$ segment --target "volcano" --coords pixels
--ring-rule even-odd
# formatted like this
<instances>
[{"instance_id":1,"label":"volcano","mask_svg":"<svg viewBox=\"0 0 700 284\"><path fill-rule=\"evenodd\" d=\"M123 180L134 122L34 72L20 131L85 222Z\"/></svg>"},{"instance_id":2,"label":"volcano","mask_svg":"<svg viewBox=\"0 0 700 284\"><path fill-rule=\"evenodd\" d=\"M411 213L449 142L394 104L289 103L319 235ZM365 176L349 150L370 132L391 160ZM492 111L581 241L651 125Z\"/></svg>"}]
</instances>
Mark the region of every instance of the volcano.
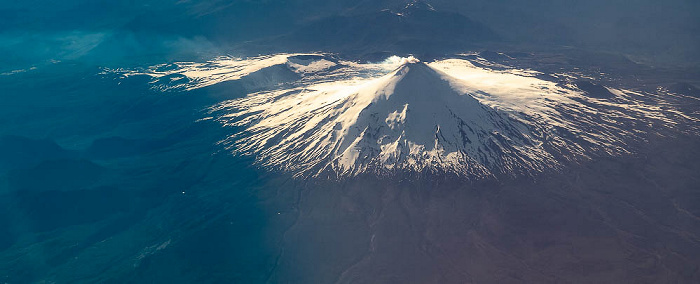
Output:
<instances>
[{"instance_id":1,"label":"volcano","mask_svg":"<svg viewBox=\"0 0 700 284\"><path fill-rule=\"evenodd\" d=\"M388 176L403 174L445 174L476 179L491 177L532 175L598 155L616 155L629 153L628 145L647 130L628 128L633 124L641 125L640 121L658 121L665 124L663 115L656 114L651 107L625 103L630 94L612 88L614 98L597 98L578 88L539 79L527 72L514 70L503 72L479 68L464 60L454 59L424 63L410 56L398 63L395 68L381 76L363 79L351 78L343 80L312 75L295 87L254 93L243 98L226 102L216 107L216 115L222 123L240 130L222 142L234 153L254 156L263 167L291 172L298 176L338 178L355 176L366 173ZM353 73L339 67L340 73Z\"/></svg>"}]
</instances>

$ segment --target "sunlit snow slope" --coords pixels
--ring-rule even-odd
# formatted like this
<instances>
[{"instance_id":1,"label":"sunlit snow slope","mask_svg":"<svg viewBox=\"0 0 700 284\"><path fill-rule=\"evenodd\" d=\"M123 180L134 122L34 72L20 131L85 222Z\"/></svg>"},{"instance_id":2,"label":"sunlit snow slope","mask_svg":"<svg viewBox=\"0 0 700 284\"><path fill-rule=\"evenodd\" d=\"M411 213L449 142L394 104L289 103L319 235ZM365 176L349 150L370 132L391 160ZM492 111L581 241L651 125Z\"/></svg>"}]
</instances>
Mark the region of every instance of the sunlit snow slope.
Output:
<instances>
[{"instance_id":1,"label":"sunlit snow slope","mask_svg":"<svg viewBox=\"0 0 700 284\"><path fill-rule=\"evenodd\" d=\"M234 129L234 133L222 142L234 153L254 156L260 165L275 170L287 171L299 176L342 178L365 173L384 175L420 173L442 173L476 179L493 176L510 176L531 175L599 155L617 155L630 153L630 143L642 141L651 129L672 128L679 119L691 119L659 102L647 103L654 95L607 88L613 98L595 98L567 81L553 82L537 78L538 72L512 69L500 71L477 67L465 59L451 59L425 63L413 58L393 58L381 64L360 64L335 60L325 55L278 55L224 63L189 64L165 72L152 69L149 74L155 78L177 74L186 76L189 83L179 87L189 89L215 84L222 81L243 79L256 72L256 79L269 70L275 74L281 66L298 75L299 80L268 85L268 90L252 93L244 97L223 102L210 110L213 118Z\"/></svg>"}]
</instances>

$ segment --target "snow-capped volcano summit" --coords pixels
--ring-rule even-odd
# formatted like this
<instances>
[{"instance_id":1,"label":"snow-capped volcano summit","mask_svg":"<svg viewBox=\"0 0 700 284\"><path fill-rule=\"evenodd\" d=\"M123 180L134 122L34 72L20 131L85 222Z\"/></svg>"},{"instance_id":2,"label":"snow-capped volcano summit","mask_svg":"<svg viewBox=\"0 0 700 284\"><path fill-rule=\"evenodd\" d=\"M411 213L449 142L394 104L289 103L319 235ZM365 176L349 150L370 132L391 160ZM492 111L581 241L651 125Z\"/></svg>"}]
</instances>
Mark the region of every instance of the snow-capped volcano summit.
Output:
<instances>
[{"instance_id":1,"label":"snow-capped volcano summit","mask_svg":"<svg viewBox=\"0 0 700 284\"><path fill-rule=\"evenodd\" d=\"M504 114L482 104L472 96L459 90L459 81L417 60L409 60L393 72L347 97L343 105L350 106L344 115L349 117L345 120L336 122L340 138L336 141L325 141L333 146L335 156L329 165L341 174L353 174L369 170L406 170L419 171L428 169L482 176L488 174L490 168L500 167L509 168L511 164L533 162L529 155L531 146L539 143L533 139L527 127Z\"/></svg>"},{"instance_id":2,"label":"snow-capped volcano summit","mask_svg":"<svg viewBox=\"0 0 700 284\"><path fill-rule=\"evenodd\" d=\"M268 89L220 103L210 109L213 118L236 130L221 143L236 154L251 155L265 168L286 171L302 177L350 177L365 173L388 175L407 173L443 173L477 179L486 177L531 175L599 155L617 155L631 153L631 142L644 140L647 134L655 129L673 128L677 121L690 118L664 104L661 96L598 86L608 94L602 97L580 87L579 78L554 74L548 77L561 78L558 82L539 79L543 74L532 71L509 68L496 70L477 66L465 59L448 59L425 63L412 57L404 58L393 57L380 64L361 64L320 56L288 54L242 60L227 59L201 65L191 64L165 72L153 71L153 77L192 74L191 83L182 88L198 88L230 80L245 80L261 72L244 72L234 67L231 76L225 75L232 66L251 64L261 71L274 64L287 66L300 78L283 84L267 84ZM212 73L215 77L199 76Z\"/></svg>"}]
</instances>

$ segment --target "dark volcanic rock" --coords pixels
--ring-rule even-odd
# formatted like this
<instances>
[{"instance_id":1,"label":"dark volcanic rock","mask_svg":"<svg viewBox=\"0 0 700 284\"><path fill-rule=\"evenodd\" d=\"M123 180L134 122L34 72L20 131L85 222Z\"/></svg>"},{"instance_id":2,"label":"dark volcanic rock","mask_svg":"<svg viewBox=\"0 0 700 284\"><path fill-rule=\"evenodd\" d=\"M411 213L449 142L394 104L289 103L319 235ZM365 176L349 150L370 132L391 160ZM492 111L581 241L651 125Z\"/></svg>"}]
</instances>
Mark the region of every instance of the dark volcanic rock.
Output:
<instances>
[{"instance_id":1,"label":"dark volcanic rock","mask_svg":"<svg viewBox=\"0 0 700 284\"><path fill-rule=\"evenodd\" d=\"M681 94L693 97L700 98L700 89L697 87L689 83L681 82L680 83L676 83L669 86L668 89L670 92L675 93Z\"/></svg>"},{"instance_id":2,"label":"dark volcanic rock","mask_svg":"<svg viewBox=\"0 0 700 284\"><path fill-rule=\"evenodd\" d=\"M608 99L616 96L610 92L606 87L587 81L576 81L575 84L579 89L585 92L588 96L601 99Z\"/></svg>"},{"instance_id":3,"label":"dark volcanic rock","mask_svg":"<svg viewBox=\"0 0 700 284\"><path fill-rule=\"evenodd\" d=\"M489 28L460 14L435 10L428 5L414 4L396 12L389 10L366 14L346 16L333 16L312 22L284 40L300 43L305 48L333 51L352 51L362 49L363 53L385 51L422 53L420 52L453 51L472 46L481 42L497 40L499 36Z\"/></svg>"}]
</instances>

